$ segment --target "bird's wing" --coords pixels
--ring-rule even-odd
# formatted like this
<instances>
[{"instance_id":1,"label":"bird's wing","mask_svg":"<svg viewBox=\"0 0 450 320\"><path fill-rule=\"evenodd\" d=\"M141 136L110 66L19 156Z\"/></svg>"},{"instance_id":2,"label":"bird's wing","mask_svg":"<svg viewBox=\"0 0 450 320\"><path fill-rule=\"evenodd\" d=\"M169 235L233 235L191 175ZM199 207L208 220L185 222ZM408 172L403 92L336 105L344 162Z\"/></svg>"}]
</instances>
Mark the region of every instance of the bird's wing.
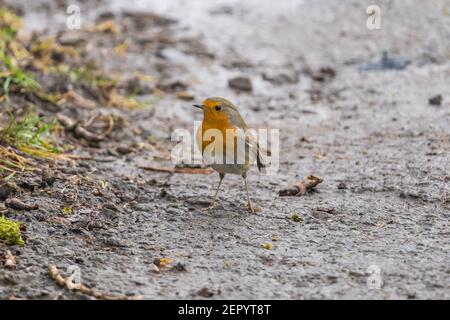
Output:
<instances>
[{"instance_id":1,"label":"bird's wing","mask_svg":"<svg viewBox=\"0 0 450 320\"><path fill-rule=\"evenodd\" d=\"M265 148L261 147L255 137L250 133L249 132L246 136L246 142L249 146L252 149L256 151L256 156L255 154L258 170L260 171L267 166L265 159L267 156L271 156L271 152L270 149Z\"/></svg>"},{"instance_id":2,"label":"bird's wing","mask_svg":"<svg viewBox=\"0 0 450 320\"><path fill-rule=\"evenodd\" d=\"M237 163L241 164L245 163L246 164L253 164L257 156L257 144L255 139L244 130L236 127L235 140L235 144L234 148L236 156Z\"/></svg>"},{"instance_id":3,"label":"bird's wing","mask_svg":"<svg viewBox=\"0 0 450 320\"><path fill-rule=\"evenodd\" d=\"M265 158L267 156L271 156L271 151L267 149L260 146L258 142L253 135L247 133L246 138L246 143L249 147L250 149L255 151L256 154L254 156L253 161L255 157L256 159L257 166L259 171L262 171L267 165Z\"/></svg>"}]
</instances>

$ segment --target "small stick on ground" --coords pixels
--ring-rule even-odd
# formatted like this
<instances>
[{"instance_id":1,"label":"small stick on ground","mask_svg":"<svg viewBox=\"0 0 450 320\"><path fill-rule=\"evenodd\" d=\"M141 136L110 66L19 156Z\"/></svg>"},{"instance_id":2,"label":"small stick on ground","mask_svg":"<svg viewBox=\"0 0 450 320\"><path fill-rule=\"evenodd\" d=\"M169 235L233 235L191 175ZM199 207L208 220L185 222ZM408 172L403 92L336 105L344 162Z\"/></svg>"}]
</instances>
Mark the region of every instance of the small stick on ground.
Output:
<instances>
[{"instance_id":1,"label":"small stick on ground","mask_svg":"<svg viewBox=\"0 0 450 320\"><path fill-rule=\"evenodd\" d=\"M210 174L214 171L210 168L187 168L175 167L173 168L169 167L165 167L145 166L139 166L140 170L141 169L158 172L170 173L174 173L195 174Z\"/></svg>"},{"instance_id":2,"label":"small stick on ground","mask_svg":"<svg viewBox=\"0 0 450 320\"><path fill-rule=\"evenodd\" d=\"M306 193L314 188L323 181L323 178L313 175L309 175L309 176L302 181L301 181L297 183L293 186L289 188L280 190L279 192L279 196L301 196L306 194Z\"/></svg>"},{"instance_id":3,"label":"small stick on ground","mask_svg":"<svg viewBox=\"0 0 450 320\"><path fill-rule=\"evenodd\" d=\"M95 290L87 287L81 283L74 283L72 277L65 278L62 276L56 266L51 263L48 267L49 273L52 278L58 285L71 291L79 292L93 297L97 299L110 300L140 300L143 298L139 295L131 296L117 296L109 294L102 293Z\"/></svg>"},{"instance_id":4,"label":"small stick on ground","mask_svg":"<svg viewBox=\"0 0 450 320\"><path fill-rule=\"evenodd\" d=\"M116 158L111 157L105 158L101 158L90 156L85 156L69 154L66 154L67 157L73 160L89 160L97 162L102 162L106 163L109 162L113 162L117 160Z\"/></svg>"}]
</instances>

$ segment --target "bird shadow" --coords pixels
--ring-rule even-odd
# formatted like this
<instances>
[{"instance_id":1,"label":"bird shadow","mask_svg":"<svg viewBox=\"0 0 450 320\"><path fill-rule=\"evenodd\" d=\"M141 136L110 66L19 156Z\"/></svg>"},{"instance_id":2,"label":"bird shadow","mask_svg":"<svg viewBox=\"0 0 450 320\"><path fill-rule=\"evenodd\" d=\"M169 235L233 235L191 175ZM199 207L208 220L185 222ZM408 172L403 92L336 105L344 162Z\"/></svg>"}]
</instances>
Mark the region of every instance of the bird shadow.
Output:
<instances>
[{"instance_id":1,"label":"bird shadow","mask_svg":"<svg viewBox=\"0 0 450 320\"><path fill-rule=\"evenodd\" d=\"M210 205L210 199L202 199L203 198L189 198L184 201L184 205L191 211L199 212L203 214L208 214L214 217L218 218L227 217L249 213L247 209L244 205L244 203L233 201L221 200L217 200L215 207L208 210L207 209Z\"/></svg>"}]
</instances>

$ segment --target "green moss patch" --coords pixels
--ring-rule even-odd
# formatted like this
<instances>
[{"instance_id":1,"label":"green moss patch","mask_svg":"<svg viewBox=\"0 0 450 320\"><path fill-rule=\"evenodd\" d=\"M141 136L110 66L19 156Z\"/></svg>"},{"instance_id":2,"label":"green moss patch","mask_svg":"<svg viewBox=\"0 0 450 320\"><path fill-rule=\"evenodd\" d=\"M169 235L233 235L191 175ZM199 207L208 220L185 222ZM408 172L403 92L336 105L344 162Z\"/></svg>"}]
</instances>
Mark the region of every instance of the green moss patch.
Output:
<instances>
[{"instance_id":1,"label":"green moss patch","mask_svg":"<svg viewBox=\"0 0 450 320\"><path fill-rule=\"evenodd\" d=\"M7 245L18 245L22 246L24 245L24 241L22 238L20 228L20 223L6 218L2 216L0 216L0 239L4 240Z\"/></svg>"}]
</instances>

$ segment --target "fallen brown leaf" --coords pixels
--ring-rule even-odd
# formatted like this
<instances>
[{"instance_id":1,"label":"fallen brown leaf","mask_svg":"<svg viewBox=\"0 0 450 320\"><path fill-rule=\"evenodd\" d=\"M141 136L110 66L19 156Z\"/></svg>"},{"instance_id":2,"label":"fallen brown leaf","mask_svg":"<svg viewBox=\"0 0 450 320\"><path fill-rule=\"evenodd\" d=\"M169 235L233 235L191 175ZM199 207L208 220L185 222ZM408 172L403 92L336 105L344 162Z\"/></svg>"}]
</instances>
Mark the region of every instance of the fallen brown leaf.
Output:
<instances>
[{"instance_id":1,"label":"fallen brown leaf","mask_svg":"<svg viewBox=\"0 0 450 320\"><path fill-rule=\"evenodd\" d=\"M157 267L164 267L172 263L173 261L173 259L172 259L168 257L164 258L155 258L153 262Z\"/></svg>"},{"instance_id":2,"label":"fallen brown leaf","mask_svg":"<svg viewBox=\"0 0 450 320\"><path fill-rule=\"evenodd\" d=\"M304 179L304 180L297 183L291 187L286 189L283 189L279 191L279 196L301 196L305 194L314 188L323 181L323 178L313 175L309 175L309 176Z\"/></svg>"},{"instance_id":3,"label":"fallen brown leaf","mask_svg":"<svg viewBox=\"0 0 450 320\"><path fill-rule=\"evenodd\" d=\"M95 27L95 31L97 32L108 33L117 34L119 33L119 29L116 23L112 20L107 20L97 24Z\"/></svg>"},{"instance_id":4,"label":"fallen brown leaf","mask_svg":"<svg viewBox=\"0 0 450 320\"><path fill-rule=\"evenodd\" d=\"M194 100L195 96L192 94L188 92L184 91L180 92L178 92L176 93L176 97L181 100L190 101Z\"/></svg>"},{"instance_id":5,"label":"fallen brown leaf","mask_svg":"<svg viewBox=\"0 0 450 320\"><path fill-rule=\"evenodd\" d=\"M84 97L72 90L71 90L66 93L65 93L63 97L63 101L65 101L74 105L74 106L86 109L93 109L96 107L96 103L93 101Z\"/></svg>"},{"instance_id":6,"label":"fallen brown leaf","mask_svg":"<svg viewBox=\"0 0 450 320\"><path fill-rule=\"evenodd\" d=\"M4 266L7 268L11 269L15 269L17 266L17 258L10 252L12 251L7 250L5 254L5 261Z\"/></svg>"}]
</instances>

